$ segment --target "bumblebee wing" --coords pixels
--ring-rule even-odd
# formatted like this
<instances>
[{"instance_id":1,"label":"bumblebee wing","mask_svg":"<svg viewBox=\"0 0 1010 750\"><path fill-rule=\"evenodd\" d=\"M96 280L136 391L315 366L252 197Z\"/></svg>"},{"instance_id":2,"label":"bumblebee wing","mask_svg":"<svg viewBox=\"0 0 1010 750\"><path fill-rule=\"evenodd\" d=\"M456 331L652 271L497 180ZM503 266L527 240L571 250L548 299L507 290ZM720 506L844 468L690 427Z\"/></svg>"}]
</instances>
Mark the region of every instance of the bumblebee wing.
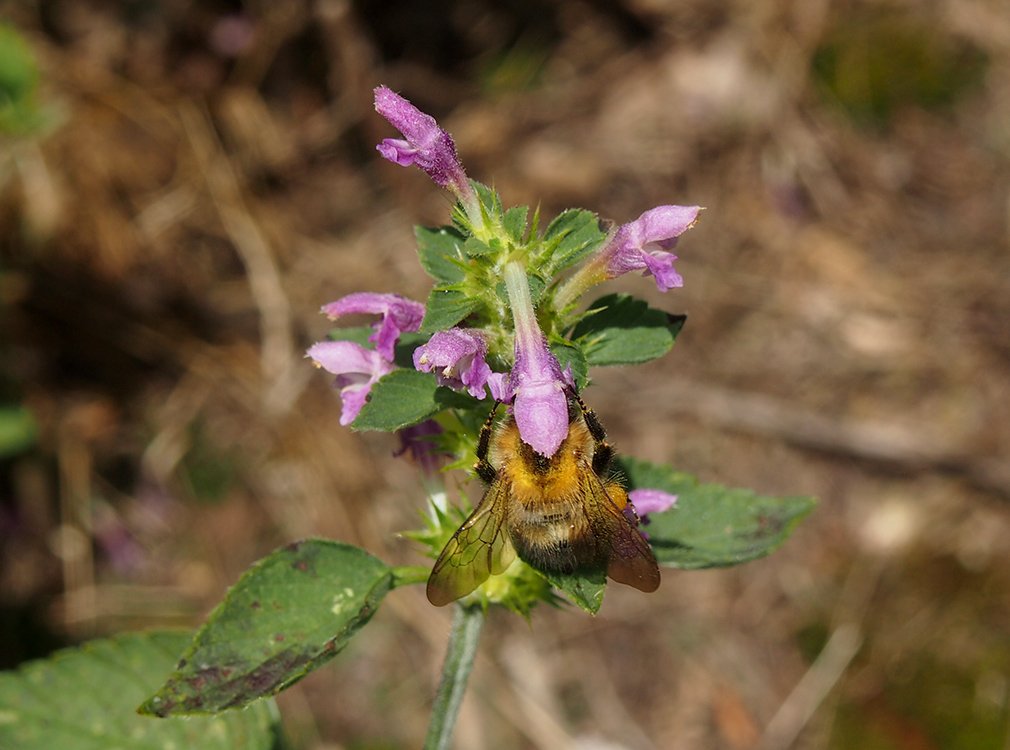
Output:
<instances>
[{"instance_id":1,"label":"bumblebee wing","mask_svg":"<svg viewBox=\"0 0 1010 750\"><path fill-rule=\"evenodd\" d=\"M451 538L435 563L427 583L427 598L434 606L443 606L470 593L492 574L502 573L514 560L515 552L504 525L506 518L509 487L504 481L496 480L488 489L478 506Z\"/></svg>"},{"instance_id":2,"label":"bumblebee wing","mask_svg":"<svg viewBox=\"0 0 1010 750\"><path fill-rule=\"evenodd\" d=\"M657 562L649 544L635 525L622 511L627 502L627 493L616 484L604 484L595 473L586 473L583 489L588 507L588 519L597 544L597 558L601 565L605 565L607 576L617 582L631 586L643 592L654 592L660 584L660 573Z\"/></svg>"}]
</instances>

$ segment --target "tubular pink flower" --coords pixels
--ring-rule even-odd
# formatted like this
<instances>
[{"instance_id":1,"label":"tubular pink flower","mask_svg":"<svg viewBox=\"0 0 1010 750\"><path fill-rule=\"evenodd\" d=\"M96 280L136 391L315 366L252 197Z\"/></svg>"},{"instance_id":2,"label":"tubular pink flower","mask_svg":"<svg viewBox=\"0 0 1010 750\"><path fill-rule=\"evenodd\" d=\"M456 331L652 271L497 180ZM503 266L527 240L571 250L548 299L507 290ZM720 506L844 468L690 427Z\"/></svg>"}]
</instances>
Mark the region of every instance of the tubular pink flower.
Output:
<instances>
[{"instance_id":1,"label":"tubular pink flower","mask_svg":"<svg viewBox=\"0 0 1010 750\"><path fill-rule=\"evenodd\" d=\"M648 210L634 221L619 227L607 245L600 251L599 258L604 265L606 278L613 278L633 270L642 270L647 275L653 276L660 291L682 286L682 277L673 269L673 262L678 257L667 251L675 245L679 236L694 224L701 209L697 206L686 206L666 205Z\"/></svg>"},{"instance_id":2,"label":"tubular pink flower","mask_svg":"<svg viewBox=\"0 0 1010 750\"><path fill-rule=\"evenodd\" d=\"M679 496L657 489L642 488L630 491L628 495L629 500L634 507L639 517L643 519L650 513L660 513L670 509L676 504Z\"/></svg>"},{"instance_id":3,"label":"tubular pink flower","mask_svg":"<svg viewBox=\"0 0 1010 750\"><path fill-rule=\"evenodd\" d=\"M668 250L676 244L678 237L695 223L702 208L695 206L683 206L669 205L656 207L642 214L639 218L616 229L597 253L581 268L559 287L553 301L556 310L564 310L578 301L586 291L604 281L634 270L642 270L644 274L653 276L660 291L682 286L683 280L673 267L676 256Z\"/></svg>"},{"instance_id":4,"label":"tubular pink flower","mask_svg":"<svg viewBox=\"0 0 1010 750\"><path fill-rule=\"evenodd\" d=\"M334 386L339 388L342 405L340 424L347 425L353 422L364 405L371 387L384 375L394 370L395 366L385 359L379 351L367 349L356 343L347 341L328 341L314 344L307 350L307 356L313 360L316 365L335 375Z\"/></svg>"},{"instance_id":5,"label":"tubular pink flower","mask_svg":"<svg viewBox=\"0 0 1010 750\"><path fill-rule=\"evenodd\" d=\"M374 91L375 110L386 119L404 135L404 139L385 139L376 147L383 157L401 166L416 165L428 174L435 183L454 192L466 206L476 205L476 198L457 155L455 145L450 135L438 125L437 121L385 86L379 86Z\"/></svg>"},{"instance_id":6,"label":"tubular pink flower","mask_svg":"<svg viewBox=\"0 0 1010 750\"><path fill-rule=\"evenodd\" d=\"M375 331L368 340L376 345L376 350L390 363L394 356L394 347L401 333L419 331L425 310L423 304L398 295L361 292L351 294L321 307L323 313L333 320L347 314L377 314L382 317L373 327Z\"/></svg>"},{"instance_id":7,"label":"tubular pink flower","mask_svg":"<svg viewBox=\"0 0 1010 750\"><path fill-rule=\"evenodd\" d=\"M466 389L474 398L481 399L485 398L485 385L492 373L486 361L487 347L484 337L479 331L469 329L453 328L448 330L436 332L427 343L415 349L413 356L415 369L425 372L436 372L440 384L459 390Z\"/></svg>"},{"instance_id":8,"label":"tubular pink flower","mask_svg":"<svg viewBox=\"0 0 1010 750\"><path fill-rule=\"evenodd\" d=\"M506 387L500 382L492 384L492 391L503 390L500 395L512 398L512 409L521 438L537 452L548 457L554 454L568 433L568 399L566 388L569 384L557 360L549 350L546 340L537 323L525 271L519 263L511 262L504 267L505 282L514 319L515 337L515 361Z\"/></svg>"}]
</instances>

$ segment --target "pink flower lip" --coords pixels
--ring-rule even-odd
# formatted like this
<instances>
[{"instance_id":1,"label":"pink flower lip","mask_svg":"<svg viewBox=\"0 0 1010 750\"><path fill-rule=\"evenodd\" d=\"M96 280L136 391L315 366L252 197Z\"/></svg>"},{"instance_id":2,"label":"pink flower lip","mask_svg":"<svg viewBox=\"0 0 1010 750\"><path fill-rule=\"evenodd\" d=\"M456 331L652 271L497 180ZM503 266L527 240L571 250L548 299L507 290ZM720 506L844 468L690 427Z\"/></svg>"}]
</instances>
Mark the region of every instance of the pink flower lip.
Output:
<instances>
[{"instance_id":1,"label":"pink flower lip","mask_svg":"<svg viewBox=\"0 0 1010 750\"><path fill-rule=\"evenodd\" d=\"M339 389L342 405L340 424L346 426L354 421L363 407L372 386L384 375L396 368L377 351L367 349L354 342L346 341L328 341L316 343L308 349L307 356L313 360L316 365L335 375L334 385Z\"/></svg>"},{"instance_id":2,"label":"pink flower lip","mask_svg":"<svg viewBox=\"0 0 1010 750\"><path fill-rule=\"evenodd\" d=\"M485 398L485 387L492 372L486 361L487 347L484 337L478 330L453 328L448 330L436 332L427 343L415 349L413 356L415 369L425 372L435 372L441 384L459 390L466 389L474 398L481 399Z\"/></svg>"}]
</instances>

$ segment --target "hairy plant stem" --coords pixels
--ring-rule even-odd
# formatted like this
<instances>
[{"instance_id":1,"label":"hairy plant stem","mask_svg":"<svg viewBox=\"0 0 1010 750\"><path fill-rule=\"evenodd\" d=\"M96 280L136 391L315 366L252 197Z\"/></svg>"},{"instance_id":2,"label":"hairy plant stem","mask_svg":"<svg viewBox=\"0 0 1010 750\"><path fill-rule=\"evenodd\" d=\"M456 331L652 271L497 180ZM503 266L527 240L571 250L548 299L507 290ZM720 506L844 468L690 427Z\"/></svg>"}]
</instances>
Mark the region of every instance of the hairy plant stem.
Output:
<instances>
[{"instance_id":1,"label":"hairy plant stem","mask_svg":"<svg viewBox=\"0 0 1010 750\"><path fill-rule=\"evenodd\" d=\"M468 678L471 671L486 613L481 606L466 606L457 604L451 629L441 679L433 705L430 722L423 750L445 750L450 747L452 735L459 709L465 693Z\"/></svg>"}]
</instances>

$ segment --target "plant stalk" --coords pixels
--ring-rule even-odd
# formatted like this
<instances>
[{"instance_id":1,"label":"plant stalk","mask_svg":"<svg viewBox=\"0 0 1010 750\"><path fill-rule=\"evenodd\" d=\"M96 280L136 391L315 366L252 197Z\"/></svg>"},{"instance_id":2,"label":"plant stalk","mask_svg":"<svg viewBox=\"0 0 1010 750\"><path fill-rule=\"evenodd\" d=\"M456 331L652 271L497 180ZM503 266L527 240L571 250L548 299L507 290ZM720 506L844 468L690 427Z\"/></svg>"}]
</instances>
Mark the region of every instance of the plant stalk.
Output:
<instances>
[{"instance_id":1,"label":"plant stalk","mask_svg":"<svg viewBox=\"0 0 1010 750\"><path fill-rule=\"evenodd\" d=\"M423 750L447 750L450 746L456 720L465 692L468 678L473 665L481 632L486 616L484 609L479 606L466 606L457 604L451 629L439 687L433 704L430 722Z\"/></svg>"}]
</instances>

